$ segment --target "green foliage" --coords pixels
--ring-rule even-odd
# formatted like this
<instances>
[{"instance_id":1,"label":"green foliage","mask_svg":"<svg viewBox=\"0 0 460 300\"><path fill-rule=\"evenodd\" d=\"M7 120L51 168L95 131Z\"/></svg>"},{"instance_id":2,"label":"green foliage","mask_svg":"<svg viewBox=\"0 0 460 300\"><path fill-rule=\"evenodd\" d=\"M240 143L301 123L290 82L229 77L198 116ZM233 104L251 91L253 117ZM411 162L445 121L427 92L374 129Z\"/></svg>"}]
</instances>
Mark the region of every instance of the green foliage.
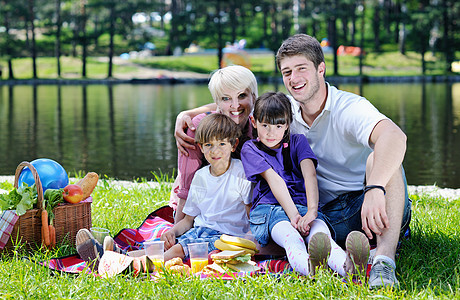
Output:
<instances>
[{"instance_id":1,"label":"green foliage","mask_svg":"<svg viewBox=\"0 0 460 300\"><path fill-rule=\"evenodd\" d=\"M27 210L32 209L37 202L37 193L36 189L35 184L29 187L26 183L12 190L7 194L0 194L0 211L7 210L16 210L16 213L20 216L26 213Z\"/></svg>"},{"instance_id":2,"label":"green foliage","mask_svg":"<svg viewBox=\"0 0 460 300\"><path fill-rule=\"evenodd\" d=\"M413 201L412 236L408 241L404 241L397 260L397 273L401 286L399 290L390 289L370 290L365 285L346 283L339 277L326 270L320 270L314 280L294 274L285 274L277 276L267 275L229 281L216 280L201 280L194 278L184 278L168 275L154 281L142 276L135 278L131 274L127 274L105 279L85 274L75 275L56 273L36 262L75 253L75 246L63 244L53 251L41 250L28 254L19 244L10 258L3 255L0 264L0 298L7 299L49 298L70 299L140 298L145 299L326 299L365 299L374 298L397 299L460 299L460 238L458 229L460 225L460 199L450 200L417 194L411 196ZM168 202L172 179L160 174L155 177L160 182L157 186L140 178L136 184L125 182L122 186L106 176L102 177L93 194L92 214L94 226L108 227L113 235L123 228L137 228L148 214ZM9 187L10 183L0 182L0 187ZM25 254L30 260L23 259Z\"/></svg>"}]
</instances>

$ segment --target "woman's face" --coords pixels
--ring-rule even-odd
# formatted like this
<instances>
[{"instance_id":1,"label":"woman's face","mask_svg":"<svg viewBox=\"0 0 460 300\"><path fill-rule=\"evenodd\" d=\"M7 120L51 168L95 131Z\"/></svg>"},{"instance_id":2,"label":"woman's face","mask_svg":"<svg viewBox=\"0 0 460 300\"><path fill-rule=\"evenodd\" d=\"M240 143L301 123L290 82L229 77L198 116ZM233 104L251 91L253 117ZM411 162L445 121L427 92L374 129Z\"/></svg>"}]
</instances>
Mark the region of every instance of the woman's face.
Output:
<instances>
[{"instance_id":1,"label":"woman's face","mask_svg":"<svg viewBox=\"0 0 460 300\"><path fill-rule=\"evenodd\" d=\"M252 111L253 107L255 101L254 96L248 88L244 90L237 91L229 90L224 90L223 95L217 102L220 112L228 116L237 124L242 128L246 125L249 120L249 116Z\"/></svg>"}]
</instances>

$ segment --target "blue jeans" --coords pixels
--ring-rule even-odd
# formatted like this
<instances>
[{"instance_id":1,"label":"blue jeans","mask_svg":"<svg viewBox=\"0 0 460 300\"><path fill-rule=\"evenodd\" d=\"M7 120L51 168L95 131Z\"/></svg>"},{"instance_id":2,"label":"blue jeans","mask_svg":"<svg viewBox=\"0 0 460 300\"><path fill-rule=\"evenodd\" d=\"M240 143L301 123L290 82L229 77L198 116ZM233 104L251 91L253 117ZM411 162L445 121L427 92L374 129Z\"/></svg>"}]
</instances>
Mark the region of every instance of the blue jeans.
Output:
<instances>
[{"instance_id":1,"label":"blue jeans","mask_svg":"<svg viewBox=\"0 0 460 300\"><path fill-rule=\"evenodd\" d=\"M362 190L345 193L339 196L335 199L323 206L320 210L327 218L335 233L335 240L339 246L344 247L346 238L350 232L355 230L363 232L361 218L361 209L364 199L364 194ZM405 194L405 201L403 217L401 227L401 238L410 234L409 224L411 219L411 201L408 196L407 187L405 176L403 176L406 185ZM376 244L373 238L372 244Z\"/></svg>"},{"instance_id":2,"label":"blue jeans","mask_svg":"<svg viewBox=\"0 0 460 300\"><path fill-rule=\"evenodd\" d=\"M218 249L214 246L214 242L223 234L220 232L207 227L193 227L182 235L176 239L177 241L182 247L185 255L184 259L190 258L189 257L188 244L193 243L208 242L208 252Z\"/></svg>"}]
</instances>

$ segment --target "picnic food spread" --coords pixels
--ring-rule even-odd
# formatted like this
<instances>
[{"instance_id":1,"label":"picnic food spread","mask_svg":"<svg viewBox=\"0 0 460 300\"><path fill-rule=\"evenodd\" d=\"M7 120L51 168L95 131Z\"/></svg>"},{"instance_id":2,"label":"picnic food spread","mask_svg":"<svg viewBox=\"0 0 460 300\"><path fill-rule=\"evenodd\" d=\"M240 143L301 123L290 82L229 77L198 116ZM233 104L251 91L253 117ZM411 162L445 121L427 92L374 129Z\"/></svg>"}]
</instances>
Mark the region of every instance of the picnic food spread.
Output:
<instances>
[{"instance_id":1,"label":"picnic food spread","mask_svg":"<svg viewBox=\"0 0 460 300\"><path fill-rule=\"evenodd\" d=\"M255 243L247 239L242 238L223 234L219 239L215 241L214 246L218 249L223 251L227 250L236 251L242 250L249 254L254 255L258 251Z\"/></svg>"},{"instance_id":2,"label":"picnic food spread","mask_svg":"<svg viewBox=\"0 0 460 300\"><path fill-rule=\"evenodd\" d=\"M165 269L178 274L185 275L187 276L191 274L191 269L188 265L184 264L181 258L177 257L172 259L171 259L166 262L165 263Z\"/></svg>"},{"instance_id":3,"label":"picnic food spread","mask_svg":"<svg viewBox=\"0 0 460 300\"><path fill-rule=\"evenodd\" d=\"M231 251L233 250L226 250L221 252L210 255L213 261L213 264L206 266L203 272L207 274L219 273L236 272L255 272L261 269L257 266L255 262L251 261L251 254L247 253L243 250Z\"/></svg>"}]
</instances>

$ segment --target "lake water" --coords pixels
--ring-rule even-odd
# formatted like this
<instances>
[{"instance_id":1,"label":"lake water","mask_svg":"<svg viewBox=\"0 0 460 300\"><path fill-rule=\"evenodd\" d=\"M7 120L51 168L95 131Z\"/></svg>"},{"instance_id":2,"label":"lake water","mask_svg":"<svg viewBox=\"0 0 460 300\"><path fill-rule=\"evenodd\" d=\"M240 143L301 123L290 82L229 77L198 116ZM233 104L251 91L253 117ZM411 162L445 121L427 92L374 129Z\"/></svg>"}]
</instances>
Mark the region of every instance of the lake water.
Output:
<instances>
[{"instance_id":1,"label":"lake water","mask_svg":"<svg viewBox=\"0 0 460 300\"><path fill-rule=\"evenodd\" d=\"M177 151L173 135L175 118L179 111L211 102L211 97L206 85L181 84L175 85L143 84L121 84L117 85L37 85L0 86L0 175L12 175L20 161L29 161L42 157L51 158L61 163L71 175L75 171L94 171L117 179L154 178L152 172L173 175L176 167ZM409 185L437 185L441 187L460 188L460 83L434 83L422 84L406 83L376 84L339 84L339 88L365 96L381 111L401 127L408 137L408 147L404 164ZM259 92L278 90L286 92L282 85L261 85Z\"/></svg>"}]
</instances>

